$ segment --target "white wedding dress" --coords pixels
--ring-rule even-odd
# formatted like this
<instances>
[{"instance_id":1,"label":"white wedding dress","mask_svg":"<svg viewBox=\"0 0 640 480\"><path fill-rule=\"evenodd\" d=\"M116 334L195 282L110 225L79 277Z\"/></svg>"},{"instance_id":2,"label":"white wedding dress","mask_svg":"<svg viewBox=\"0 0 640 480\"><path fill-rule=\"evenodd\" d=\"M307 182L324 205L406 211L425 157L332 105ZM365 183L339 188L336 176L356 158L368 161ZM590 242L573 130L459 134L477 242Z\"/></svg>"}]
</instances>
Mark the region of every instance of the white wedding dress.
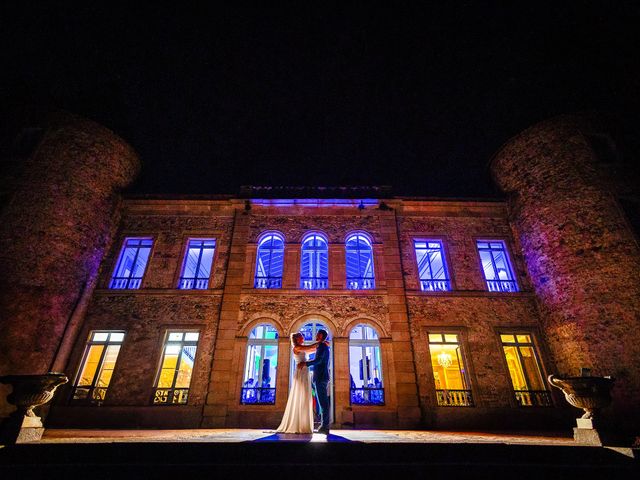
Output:
<instances>
[{"instance_id":1,"label":"white wedding dress","mask_svg":"<svg viewBox=\"0 0 640 480\"><path fill-rule=\"evenodd\" d=\"M297 368L298 363L306 361L306 354L302 352L294 355L296 365L285 411L280 426L275 430L279 433L309 434L313 433L313 412L311 382L309 371L307 367Z\"/></svg>"}]
</instances>

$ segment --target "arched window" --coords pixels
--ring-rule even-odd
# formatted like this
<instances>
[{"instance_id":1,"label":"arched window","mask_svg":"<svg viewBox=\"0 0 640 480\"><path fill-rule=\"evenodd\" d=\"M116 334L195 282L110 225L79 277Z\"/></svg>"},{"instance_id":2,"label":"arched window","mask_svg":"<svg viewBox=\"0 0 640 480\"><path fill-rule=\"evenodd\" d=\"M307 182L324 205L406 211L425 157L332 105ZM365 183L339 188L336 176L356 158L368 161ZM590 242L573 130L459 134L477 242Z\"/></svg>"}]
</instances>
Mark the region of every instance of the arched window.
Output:
<instances>
[{"instance_id":1,"label":"arched window","mask_svg":"<svg viewBox=\"0 0 640 480\"><path fill-rule=\"evenodd\" d=\"M327 241L323 236L314 233L306 236L302 243L301 266L300 288L316 290L328 288L328 245Z\"/></svg>"},{"instance_id":2,"label":"arched window","mask_svg":"<svg viewBox=\"0 0 640 480\"><path fill-rule=\"evenodd\" d=\"M282 284L282 279L284 256L284 238L278 234L270 234L263 237L258 244L254 288L270 289L275 288L281 288Z\"/></svg>"},{"instance_id":3,"label":"arched window","mask_svg":"<svg viewBox=\"0 0 640 480\"><path fill-rule=\"evenodd\" d=\"M360 324L352 329L349 338L349 356L351 404L370 405L384 405L385 401L384 396L380 343L378 335L374 328L365 324Z\"/></svg>"},{"instance_id":4,"label":"arched window","mask_svg":"<svg viewBox=\"0 0 640 480\"><path fill-rule=\"evenodd\" d=\"M346 239L346 267L347 289L375 289L375 279L373 259L373 252L370 240L365 236L361 234L353 234Z\"/></svg>"},{"instance_id":5,"label":"arched window","mask_svg":"<svg viewBox=\"0 0 640 480\"><path fill-rule=\"evenodd\" d=\"M255 327L248 336L247 352L241 394L241 404L275 404L276 392L276 379L278 352L278 334L275 328L268 324L262 324Z\"/></svg>"}]
</instances>

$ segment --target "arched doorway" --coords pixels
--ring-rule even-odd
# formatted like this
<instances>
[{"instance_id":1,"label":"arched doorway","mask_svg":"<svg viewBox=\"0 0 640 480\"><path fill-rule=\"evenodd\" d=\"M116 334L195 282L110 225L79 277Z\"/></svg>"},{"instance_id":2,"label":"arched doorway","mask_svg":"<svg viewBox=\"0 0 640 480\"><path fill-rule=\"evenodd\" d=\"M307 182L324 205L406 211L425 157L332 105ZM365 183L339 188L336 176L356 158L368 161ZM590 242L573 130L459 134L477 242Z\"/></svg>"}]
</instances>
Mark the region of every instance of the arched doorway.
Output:
<instances>
[{"instance_id":1,"label":"arched doorway","mask_svg":"<svg viewBox=\"0 0 640 480\"><path fill-rule=\"evenodd\" d=\"M318 330L323 329L327 331L329 336L327 338L331 343L333 339L333 333L326 323L319 319L313 319L304 323L298 330L304 337L305 344L309 344L315 342L316 335ZM329 364L330 380L328 387L329 395L330 399L331 423L334 423L334 396L333 392L334 388L333 357L333 344L332 344ZM289 384L291 387L295 368L295 360L291 355ZM315 428L319 425L319 419L316 412L316 401L314 395L314 418ZM313 359L315 355L311 354L309 359Z\"/></svg>"}]
</instances>

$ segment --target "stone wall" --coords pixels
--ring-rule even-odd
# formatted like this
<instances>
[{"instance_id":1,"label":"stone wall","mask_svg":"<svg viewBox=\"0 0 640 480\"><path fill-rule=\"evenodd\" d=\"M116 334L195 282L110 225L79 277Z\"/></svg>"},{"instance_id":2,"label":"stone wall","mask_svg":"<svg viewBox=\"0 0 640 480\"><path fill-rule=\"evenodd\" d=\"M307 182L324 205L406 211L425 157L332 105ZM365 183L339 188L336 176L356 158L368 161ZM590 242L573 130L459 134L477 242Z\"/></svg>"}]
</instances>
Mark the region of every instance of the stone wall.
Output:
<instances>
[{"instance_id":1,"label":"stone wall","mask_svg":"<svg viewBox=\"0 0 640 480\"><path fill-rule=\"evenodd\" d=\"M599 132L588 118L564 116L532 127L509 142L493 159L492 170L497 182L509 196L510 216L515 236L519 239L541 309L545 338L562 373L576 375L581 367L591 368L594 375L612 375L618 378L614 389L614 408L622 421L640 423L637 407L640 396L640 344L637 333L640 320L640 250L615 200L615 193L609 190L596 169L598 160L588 141L588 135Z\"/></svg>"},{"instance_id":2,"label":"stone wall","mask_svg":"<svg viewBox=\"0 0 640 480\"><path fill-rule=\"evenodd\" d=\"M130 182L138 172L139 162L133 150L110 131L92 122L69 115L58 114L49 118L43 139L25 165L0 220L0 317L2 321L0 332L0 374L40 374L56 367L56 357L69 354L61 345L63 337L74 338L76 333L72 319L90 297L103 254L109 246L117 219L118 191ZM0 389L0 416L8 411L5 402L6 388Z\"/></svg>"}]
</instances>

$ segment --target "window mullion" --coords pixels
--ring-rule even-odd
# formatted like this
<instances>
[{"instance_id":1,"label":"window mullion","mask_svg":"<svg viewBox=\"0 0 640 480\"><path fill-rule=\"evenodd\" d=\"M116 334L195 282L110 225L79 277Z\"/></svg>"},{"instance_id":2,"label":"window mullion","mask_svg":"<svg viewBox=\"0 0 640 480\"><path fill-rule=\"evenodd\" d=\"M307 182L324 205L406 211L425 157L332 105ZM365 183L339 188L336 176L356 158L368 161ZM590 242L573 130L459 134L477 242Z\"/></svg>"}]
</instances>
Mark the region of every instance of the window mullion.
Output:
<instances>
[{"instance_id":1,"label":"window mullion","mask_svg":"<svg viewBox=\"0 0 640 480\"><path fill-rule=\"evenodd\" d=\"M139 246L137 247L136 247L131 269L129 276L127 280L127 287L129 287L134 273L137 260L140 248L140 246Z\"/></svg>"}]
</instances>

